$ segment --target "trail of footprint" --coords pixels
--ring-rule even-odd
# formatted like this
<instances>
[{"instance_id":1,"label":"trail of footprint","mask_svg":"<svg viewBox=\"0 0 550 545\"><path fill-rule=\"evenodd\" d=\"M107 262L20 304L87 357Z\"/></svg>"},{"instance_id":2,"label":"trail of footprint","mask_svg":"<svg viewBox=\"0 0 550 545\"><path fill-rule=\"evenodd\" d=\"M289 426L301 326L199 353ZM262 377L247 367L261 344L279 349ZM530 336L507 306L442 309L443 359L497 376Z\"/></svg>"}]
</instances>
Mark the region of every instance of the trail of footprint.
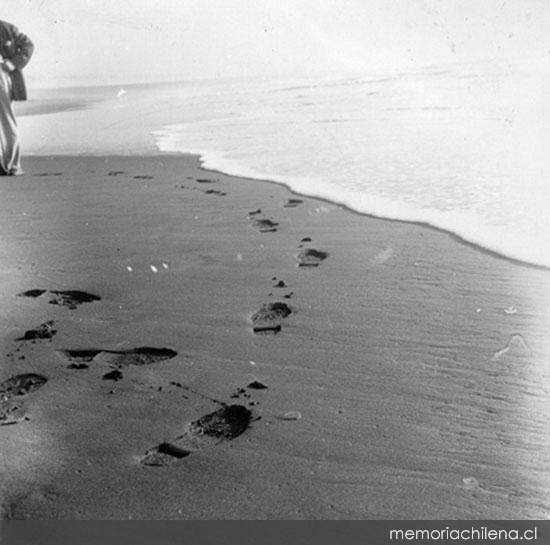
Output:
<instances>
[{"instance_id":1,"label":"trail of footprint","mask_svg":"<svg viewBox=\"0 0 550 545\"><path fill-rule=\"evenodd\" d=\"M297 258L299 267L316 267L330 255L326 252L313 249L305 249L298 254Z\"/></svg>"},{"instance_id":2,"label":"trail of footprint","mask_svg":"<svg viewBox=\"0 0 550 545\"><path fill-rule=\"evenodd\" d=\"M165 466L170 465L188 456L194 452L213 446L226 441L230 441L244 433L251 423L252 417L251 411L242 405L226 405L211 413L207 414L188 424L183 434L168 442L163 442L147 451L140 461L141 465L154 466Z\"/></svg>"},{"instance_id":3,"label":"trail of footprint","mask_svg":"<svg viewBox=\"0 0 550 545\"><path fill-rule=\"evenodd\" d=\"M39 297L48 291L44 289L31 289L20 293L16 295L19 297L24 297L35 298Z\"/></svg>"},{"instance_id":4,"label":"trail of footprint","mask_svg":"<svg viewBox=\"0 0 550 545\"><path fill-rule=\"evenodd\" d=\"M32 289L17 294L18 297L38 298L47 292L52 295L49 304L52 304L64 306L70 309L74 309L78 306L84 303L89 303L101 300L99 296L78 290L56 290Z\"/></svg>"},{"instance_id":5,"label":"trail of footprint","mask_svg":"<svg viewBox=\"0 0 550 545\"><path fill-rule=\"evenodd\" d=\"M305 201L298 199L291 198L287 200L287 201L283 206L286 208L294 208L303 203Z\"/></svg>"},{"instance_id":6,"label":"trail of footprint","mask_svg":"<svg viewBox=\"0 0 550 545\"><path fill-rule=\"evenodd\" d=\"M4 397L5 396L0 395L0 426L13 425L21 422L27 419L27 409L26 404L22 401Z\"/></svg>"},{"instance_id":7,"label":"trail of footprint","mask_svg":"<svg viewBox=\"0 0 550 545\"><path fill-rule=\"evenodd\" d=\"M268 232L276 232L278 225L280 224L270 219L249 217L251 221L252 226L258 230L263 233Z\"/></svg>"},{"instance_id":8,"label":"trail of footprint","mask_svg":"<svg viewBox=\"0 0 550 545\"><path fill-rule=\"evenodd\" d=\"M69 361L71 364L76 363L102 362L118 368L125 367L131 365L146 365L174 358L178 354L174 350L167 348L143 347L139 347L131 349L119 351L112 350L96 349L57 350L57 352Z\"/></svg>"},{"instance_id":9,"label":"trail of footprint","mask_svg":"<svg viewBox=\"0 0 550 545\"><path fill-rule=\"evenodd\" d=\"M102 380L111 380L115 382L116 382L123 379L123 373L118 370L114 370L112 371L107 373L103 375Z\"/></svg>"},{"instance_id":10,"label":"trail of footprint","mask_svg":"<svg viewBox=\"0 0 550 545\"><path fill-rule=\"evenodd\" d=\"M45 376L34 373L25 373L13 376L5 380L0 383L0 394L2 394L9 397L14 395L19 396L35 391L42 387L48 380Z\"/></svg>"},{"instance_id":11,"label":"trail of footprint","mask_svg":"<svg viewBox=\"0 0 550 545\"><path fill-rule=\"evenodd\" d=\"M50 291L50 294L53 296L48 303L52 304L64 306L70 309L76 309L80 305L84 303L90 303L102 299L98 296L81 291L75 290L70 290L66 291Z\"/></svg>"},{"instance_id":12,"label":"trail of footprint","mask_svg":"<svg viewBox=\"0 0 550 545\"><path fill-rule=\"evenodd\" d=\"M14 400L13 396L22 396L35 391L42 387L48 380L45 376L33 373L26 373L13 376L5 380L0 383L0 425L7 425L16 424L26 419L27 408L24 402L20 400Z\"/></svg>"},{"instance_id":13,"label":"trail of footprint","mask_svg":"<svg viewBox=\"0 0 550 545\"><path fill-rule=\"evenodd\" d=\"M226 196L227 194L228 193L218 190L213 189L209 189L204 191L205 194L214 194L222 196Z\"/></svg>"},{"instance_id":14,"label":"trail of footprint","mask_svg":"<svg viewBox=\"0 0 550 545\"><path fill-rule=\"evenodd\" d=\"M51 339L57 332L57 330L53 329L54 321L50 320L42 324L36 328L26 331L23 336L14 340L19 341L42 339Z\"/></svg>"},{"instance_id":15,"label":"trail of footprint","mask_svg":"<svg viewBox=\"0 0 550 545\"><path fill-rule=\"evenodd\" d=\"M291 314L293 313L291 309L285 302L273 302L264 304L260 309L251 316L251 320L253 327L253 332L257 334L276 334L281 331L282 327L281 322Z\"/></svg>"}]
</instances>

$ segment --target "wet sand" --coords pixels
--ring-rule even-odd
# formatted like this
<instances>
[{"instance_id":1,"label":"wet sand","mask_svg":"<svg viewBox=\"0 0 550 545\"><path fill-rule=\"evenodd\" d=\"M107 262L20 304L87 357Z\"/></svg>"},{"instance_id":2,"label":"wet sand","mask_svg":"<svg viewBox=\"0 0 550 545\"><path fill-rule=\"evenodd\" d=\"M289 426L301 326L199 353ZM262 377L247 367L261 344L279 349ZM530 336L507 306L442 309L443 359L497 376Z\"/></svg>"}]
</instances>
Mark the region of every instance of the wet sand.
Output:
<instances>
[{"instance_id":1,"label":"wet sand","mask_svg":"<svg viewBox=\"0 0 550 545\"><path fill-rule=\"evenodd\" d=\"M284 187L202 170L197 157L164 155L152 157L34 157L25 159L26 176L0 180L1 420L0 497L4 518L127 519L218 519L547 518L550 511L548 465L550 461L549 272L496 257L428 227L361 216L333 204L294 195Z\"/></svg>"}]
</instances>

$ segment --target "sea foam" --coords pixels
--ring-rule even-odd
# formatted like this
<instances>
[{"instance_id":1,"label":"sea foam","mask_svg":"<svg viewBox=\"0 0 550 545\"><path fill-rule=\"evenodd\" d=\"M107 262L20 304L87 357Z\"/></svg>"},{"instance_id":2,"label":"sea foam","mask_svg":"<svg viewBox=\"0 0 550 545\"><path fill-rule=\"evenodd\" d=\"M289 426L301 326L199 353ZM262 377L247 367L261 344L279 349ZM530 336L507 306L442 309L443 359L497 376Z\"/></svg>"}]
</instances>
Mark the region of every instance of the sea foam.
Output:
<instances>
[{"instance_id":1,"label":"sea foam","mask_svg":"<svg viewBox=\"0 0 550 545\"><path fill-rule=\"evenodd\" d=\"M152 132L161 151L199 153L204 167L234 175L281 183L301 194L324 199L373 216L426 224L449 232L470 243L514 260L550 267L550 228L547 219L549 168L544 147L547 128L540 79L524 66L503 66L496 64L480 67L457 67L447 70L428 70L412 74L292 81L233 82L212 87L207 94L188 90L195 114L202 109L211 113L211 118L169 124Z\"/></svg>"}]
</instances>

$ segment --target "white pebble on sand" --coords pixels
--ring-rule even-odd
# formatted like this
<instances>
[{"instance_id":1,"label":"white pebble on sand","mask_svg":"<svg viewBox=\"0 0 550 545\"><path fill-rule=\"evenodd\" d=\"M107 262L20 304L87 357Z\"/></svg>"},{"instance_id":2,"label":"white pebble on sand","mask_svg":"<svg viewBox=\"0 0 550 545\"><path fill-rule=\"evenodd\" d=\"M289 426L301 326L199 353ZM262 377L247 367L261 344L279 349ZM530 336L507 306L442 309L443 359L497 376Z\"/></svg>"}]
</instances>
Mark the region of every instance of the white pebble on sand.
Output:
<instances>
[{"instance_id":1,"label":"white pebble on sand","mask_svg":"<svg viewBox=\"0 0 550 545\"><path fill-rule=\"evenodd\" d=\"M284 414L277 417L280 420L292 421L299 420L302 416L300 412L298 411L289 411L284 413Z\"/></svg>"},{"instance_id":2,"label":"white pebble on sand","mask_svg":"<svg viewBox=\"0 0 550 545\"><path fill-rule=\"evenodd\" d=\"M157 267L153 265L150 265L150 268L153 273L157 273L158 271Z\"/></svg>"}]
</instances>

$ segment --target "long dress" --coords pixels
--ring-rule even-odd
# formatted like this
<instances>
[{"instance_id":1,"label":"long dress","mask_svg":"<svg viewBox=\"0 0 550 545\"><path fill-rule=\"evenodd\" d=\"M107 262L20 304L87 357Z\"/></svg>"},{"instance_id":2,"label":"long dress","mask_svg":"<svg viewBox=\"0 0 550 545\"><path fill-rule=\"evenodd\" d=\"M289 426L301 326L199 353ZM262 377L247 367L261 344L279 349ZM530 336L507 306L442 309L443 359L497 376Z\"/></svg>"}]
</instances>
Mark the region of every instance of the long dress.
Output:
<instances>
[{"instance_id":1,"label":"long dress","mask_svg":"<svg viewBox=\"0 0 550 545\"><path fill-rule=\"evenodd\" d=\"M20 151L17 124L12 105L12 101L26 100L27 96L25 83L22 70L30 60L34 50L34 46L31 40L14 25L5 21L0 20L0 164L0 175L15 175L22 174L20 162Z\"/></svg>"},{"instance_id":2,"label":"long dress","mask_svg":"<svg viewBox=\"0 0 550 545\"><path fill-rule=\"evenodd\" d=\"M18 175L23 174L20 163L20 149L16 118L14 113L12 101L12 81L8 72L0 67L0 175Z\"/></svg>"}]
</instances>

